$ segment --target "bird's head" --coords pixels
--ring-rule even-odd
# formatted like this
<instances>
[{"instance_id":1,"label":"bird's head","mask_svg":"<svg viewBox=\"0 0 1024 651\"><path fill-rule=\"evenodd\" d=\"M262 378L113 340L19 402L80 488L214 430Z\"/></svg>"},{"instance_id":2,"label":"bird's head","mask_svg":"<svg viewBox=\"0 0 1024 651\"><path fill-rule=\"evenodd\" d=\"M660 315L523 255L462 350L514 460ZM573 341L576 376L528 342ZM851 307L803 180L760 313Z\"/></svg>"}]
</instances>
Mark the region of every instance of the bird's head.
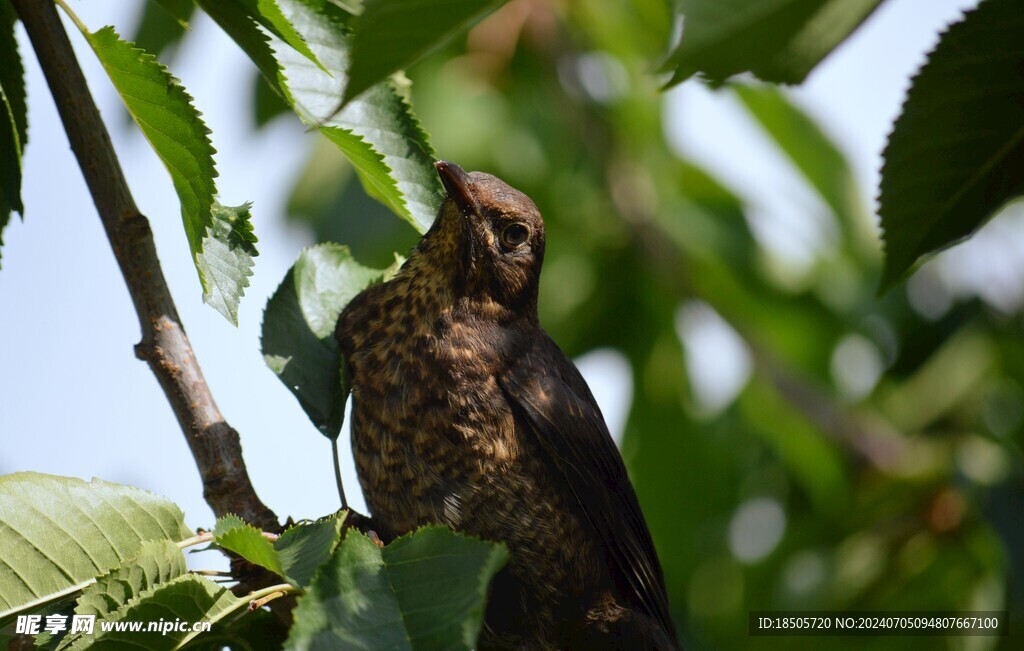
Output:
<instances>
[{"instance_id":1,"label":"bird's head","mask_svg":"<svg viewBox=\"0 0 1024 651\"><path fill-rule=\"evenodd\" d=\"M483 301L495 303L516 313L526 310L535 313L538 286L545 246L544 224L536 206L527 196L492 175L479 172L466 173L459 165L439 160L435 165L446 193L438 217L418 247L418 253L430 259L431 266L450 270L456 294Z\"/></svg>"}]
</instances>

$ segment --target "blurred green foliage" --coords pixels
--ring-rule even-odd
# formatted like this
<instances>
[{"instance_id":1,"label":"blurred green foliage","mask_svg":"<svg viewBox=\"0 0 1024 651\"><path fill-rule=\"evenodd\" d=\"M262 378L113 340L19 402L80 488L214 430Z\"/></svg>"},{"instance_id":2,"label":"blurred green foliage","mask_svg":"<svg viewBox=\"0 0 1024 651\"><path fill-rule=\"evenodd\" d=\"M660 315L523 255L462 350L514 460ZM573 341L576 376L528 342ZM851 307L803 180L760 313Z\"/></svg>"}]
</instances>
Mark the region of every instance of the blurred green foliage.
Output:
<instances>
[{"instance_id":1,"label":"blurred green foliage","mask_svg":"<svg viewBox=\"0 0 1024 651\"><path fill-rule=\"evenodd\" d=\"M835 238L797 278L784 274L750 227L749 207L720 179L670 149L665 136L665 100L653 69L672 41L673 9L660 0L577 3L515 0L410 70L413 104L438 154L467 168L492 172L533 197L545 216L549 239L541 297L541 321L570 356L606 347L624 354L632 371L633 397L622 448L666 571L675 616L688 648L749 649L748 610L1011 610L1010 638L758 638L756 648L1014 649L1024 640L1024 485L1020 450L1024 431L1024 343L1021 314L1000 312L977 298L956 299L944 311L915 309L904 286L877 297L882 260L866 197L839 148L779 89L744 82L717 91L734 94L786 160L828 208ZM383 267L418 239L414 230L366 195L351 168L335 147L317 145L288 202L290 217L308 225L318 241L341 241L366 265ZM703 406L686 361L694 352L680 334L687 314L716 314L740 336L752 370L737 396L714 411ZM264 92L254 93L258 124L277 114ZM880 378L869 369L879 359Z\"/></svg>"}]
</instances>

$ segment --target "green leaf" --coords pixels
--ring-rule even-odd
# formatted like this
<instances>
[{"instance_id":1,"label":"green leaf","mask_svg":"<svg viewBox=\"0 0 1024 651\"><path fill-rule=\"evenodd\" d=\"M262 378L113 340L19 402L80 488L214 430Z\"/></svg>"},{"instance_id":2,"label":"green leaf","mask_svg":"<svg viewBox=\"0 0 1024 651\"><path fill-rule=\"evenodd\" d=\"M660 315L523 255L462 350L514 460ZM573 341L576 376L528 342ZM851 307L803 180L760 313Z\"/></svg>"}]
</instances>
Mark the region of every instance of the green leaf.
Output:
<instances>
[{"instance_id":1,"label":"green leaf","mask_svg":"<svg viewBox=\"0 0 1024 651\"><path fill-rule=\"evenodd\" d=\"M789 476L803 489L822 512L833 512L844 507L843 500L850 493L840 450L790 405L765 381L755 378L739 398L740 409L746 414L752 432L766 444L788 469Z\"/></svg>"},{"instance_id":2,"label":"green leaf","mask_svg":"<svg viewBox=\"0 0 1024 651\"><path fill-rule=\"evenodd\" d=\"M365 0L362 13L354 24L354 36L352 40L352 60L349 83L345 90L345 104L369 88L385 80L396 71L408 67L438 48L455 35L503 3L503 0L446 0L442 2L424 2L420 0Z\"/></svg>"},{"instance_id":3,"label":"green leaf","mask_svg":"<svg viewBox=\"0 0 1024 651\"><path fill-rule=\"evenodd\" d=\"M216 544L221 547L237 554L249 562L272 571L281 576L284 574L280 561L272 543L264 536L260 530L232 515L227 515L218 519L213 533Z\"/></svg>"},{"instance_id":4,"label":"green leaf","mask_svg":"<svg viewBox=\"0 0 1024 651\"><path fill-rule=\"evenodd\" d=\"M98 578L96 582L85 589L76 604L75 613L82 615L95 615L102 618L121 607L131 599L156 585L183 575L188 571L184 555L175 543L168 540L151 540L142 543L136 557L123 565Z\"/></svg>"},{"instance_id":5,"label":"green leaf","mask_svg":"<svg viewBox=\"0 0 1024 651\"><path fill-rule=\"evenodd\" d=\"M189 642L187 649L191 651L223 651L227 649L234 651L255 651L265 649L282 649L287 638L288 628L277 615L267 609L259 609L240 617L226 618L213 627L211 631Z\"/></svg>"},{"instance_id":6,"label":"green leaf","mask_svg":"<svg viewBox=\"0 0 1024 651\"><path fill-rule=\"evenodd\" d=\"M308 59L322 69L323 68L316 56L309 48L302 37L285 17L275 0L241 0L252 18L276 37L287 43L300 54Z\"/></svg>"},{"instance_id":7,"label":"green leaf","mask_svg":"<svg viewBox=\"0 0 1024 651\"><path fill-rule=\"evenodd\" d=\"M169 48L178 44L188 28L196 5L190 0L159 0L155 2L145 2L142 15L132 41L145 50L158 56Z\"/></svg>"},{"instance_id":8,"label":"green leaf","mask_svg":"<svg viewBox=\"0 0 1024 651\"><path fill-rule=\"evenodd\" d=\"M95 578L137 556L144 540L181 540L192 534L184 525L181 509L163 498L141 490L96 479L90 481L32 473L18 473L0 477L0 571L0 619L11 614L83 589Z\"/></svg>"},{"instance_id":9,"label":"green leaf","mask_svg":"<svg viewBox=\"0 0 1024 651\"><path fill-rule=\"evenodd\" d=\"M14 34L15 15L7 0L0 0L0 247L2 247L2 232L9 220L11 211L15 210L23 216L24 210L20 194L21 184L21 159L27 140L27 111L25 98L24 73Z\"/></svg>"},{"instance_id":10,"label":"green leaf","mask_svg":"<svg viewBox=\"0 0 1024 651\"><path fill-rule=\"evenodd\" d=\"M284 95L278 82L278 65L274 61L268 42L268 33L286 43L320 69L325 69L300 35L285 16L277 0L195 0L227 35L231 37L253 61L260 72L277 94Z\"/></svg>"},{"instance_id":11,"label":"green leaf","mask_svg":"<svg viewBox=\"0 0 1024 651\"><path fill-rule=\"evenodd\" d=\"M353 164L367 192L382 202L422 233L428 229L436 214L441 198L439 181L433 168L434 153L425 134L406 101L391 81L378 84L338 111L347 83L346 73L349 65L349 42L344 26L330 16L315 10L296 0L282 0L280 4L286 15L330 73L325 72L288 48L274 47L289 101L304 123L317 127L344 152Z\"/></svg>"},{"instance_id":12,"label":"green leaf","mask_svg":"<svg viewBox=\"0 0 1024 651\"><path fill-rule=\"evenodd\" d=\"M194 255L201 251L203 237L212 225L211 209L214 201L216 172L213 159L214 150L208 137L209 132L192 103L192 99L181 86L153 56L120 39L114 29L108 26L93 33L84 33L131 115L169 172L181 203L186 233Z\"/></svg>"},{"instance_id":13,"label":"green leaf","mask_svg":"<svg viewBox=\"0 0 1024 651\"><path fill-rule=\"evenodd\" d=\"M440 202L440 186L432 166L434 154L427 138L403 96L391 81L379 84L339 112L340 100L347 82L348 42L344 24L326 4L303 0L279 0L277 4L288 23L292 25L316 57L317 63L272 37L273 52L268 45L268 36L255 26L251 12L240 0L197 0L198 4L229 34L254 62L272 88L284 98L306 124L319 128L352 162L367 192L423 233L432 222Z\"/></svg>"},{"instance_id":14,"label":"green leaf","mask_svg":"<svg viewBox=\"0 0 1024 651\"><path fill-rule=\"evenodd\" d=\"M275 0L195 0L195 4L199 6L232 38L254 63L275 94L284 99L285 95L279 80L279 68L269 44L271 36L283 41L321 70L325 70L315 55L281 10L280 3ZM312 9L316 7L327 10L323 3L327 0L300 0Z\"/></svg>"},{"instance_id":15,"label":"green leaf","mask_svg":"<svg viewBox=\"0 0 1024 651\"><path fill-rule=\"evenodd\" d=\"M19 616L24 615L33 615L41 617L41 625L45 627L46 617L56 616L66 617L66 622L70 623L74 613L75 600L72 595L33 609L19 612ZM52 632L43 630L32 638L36 649L54 649L59 647L67 637L67 631L58 631ZM9 618L6 625L0 621L0 649L9 649L12 647L4 646L4 633L14 634L17 622L14 618Z\"/></svg>"},{"instance_id":16,"label":"green leaf","mask_svg":"<svg viewBox=\"0 0 1024 651\"><path fill-rule=\"evenodd\" d=\"M685 16L682 40L662 69L673 71L668 87L682 82L699 72L718 83L747 70L763 80L790 84L802 82L813 68L860 25L876 8L882 0L680 0L681 12Z\"/></svg>"},{"instance_id":17,"label":"green leaf","mask_svg":"<svg viewBox=\"0 0 1024 651\"><path fill-rule=\"evenodd\" d=\"M888 288L903 278L920 257L940 250L970 236L1005 203L1024 193L1024 77L1020 72L1024 67L1024 13L1016 0L986 0L948 30L913 81L902 112L897 120L884 153L879 202L886 258L881 288Z\"/></svg>"},{"instance_id":18,"label":"green leaf","mask_svg":"<svg viewBox=\"0 0 1024 651\"><path fill-rule=\"evenodd\" d=\"M854 235L862 222L862 206L856 182L843 154L813 119L792 103L780 89L769 86L735 85L734 89L741 102L830 208L850 239Z\"/></svg>"},{"instance_id":19,"label":"green leaf","mask_svg":"<svg viewBox=\"0 0 1024 651\"><path fill-rule=\"evenodd\" d=\"M251 526L238 516L233 514L227 514L217 519L213 533L214 536L226 533L232 529L242 527Z\"/></svg>"},{"instance_id":20,"label":"green leaf","mask_svg":"<svg viewBox=\"0 0 1024 651\"><path fill-rule=\"evenodd\" d=\"M147 2L147 6L152 6L156 5L161 7L165 13L169 15L184 28L188 27L192 17L195 6L191 0L157 0L154 2Z\"/></svg>"},{"instance_id":21,"label":"green leaf","mask_svg":"<svg viewBox=\"0 0 1024 651\"><path fill-rule=\"evenodd\" d=\"M326 0L336 6L353 15L359 15L363 10L363 0Z\"/></svg>"},{"instance_id":22,"label":"green leaf","mask_svg":"<svg viewBox=\"0 0 1024 651\"><path fill-rule=\"evenodd\" d=\"M279 95L285 95L278 80L278 68L266 34L259 29L249 10L241 2L234 0L195 0L196 4L202 8L246 54L251 59L272 89Z\"/></svg>"},{"instance_id":23,"label":"green leaf","mask_svg":"<svg viewBox=\"0 0 1024 651\"><path fill-rule=\"evenodd\" d=\"M335 514L314 523L295 525L280 535L276 542L272 543L257 529L246 523L236 516L230 515L218 519L214 532L215 544L235 553L250 562L265 568L285 578L296 587L307 587L320 568L330 557L340 538L345 514Z\"/></svg>"},{"instance_id":24,"label":"green leaf","mask_svg":"<svg viewBox=\"0 0 1024 651\"><path fill-rule=\"evenodd\" d=\"M437 649L472 649L482 624L488 583L507 558L506 547L455 534L446 528L429 527L400 538L382 549L357 531L350 530L327 564L315 578L306 595L299 600L287 648L300 650L319 648L420 650Z\"/></svg>"},{"instance_id":25,"label":"green leaf","mask_svg":"<svg viewBox=\"0 0 1024 651\"><path fill-rule=\"evenodd\" d=\"M251 92L254 124L258 127L265 126L278 116L291 110L290 106L284 101L281 93L277 90L261 75L253 75Z\"/></svg>"},{"instance_id":26,"label":"green leaf","mask_svg":"<svg viewBox=\"0 0 1024 651\"><path fill-rule=\"evenodd\" d=\"M248 220L248 205L236 208L225 208L216 202L214 151L208 136L209 132L184 89L153 56L120 39L112 27L105 27L94 33L83 31L131 115L169 172L180 201L185 230L204 293L203 299L233 323L237 323L237 305L251 272L254 240Z\"/></svg>"},{"instance_id":27,"label":"green leaf","mask_svg":"<svg viewBox=\"0 0 1024 651\"><path fill-rule=\"evenodd\" d=\"M18 139L17 128L11 106L0 87L0 246L2 246L2 233L9 220L11 211L16 210L22 215L24 210L20 195L21 181L21 144Z\"/></svg>"},{"instance_id":28,"label":"green leaf","mask_svg":"<svg viewBox=\"0 0 1024 651\"><path fill-rule=\"evenodd\" d=\"M215 201L211 211L213 223L203 240L202 249L197 255L197 266L207 286L203 299L233 323L237 325L237 312L240 299L244 294L244 288L249 285L248 277L252 275L253 257L258 255L255 245L257 241L250 219L250 202L236 207L223 206Z\"/></svg>"},{"instance_id":29,"label":"green leaf","mask_svg":"<svg viewBox=\"0 0 1024 651\"><path fill-rule=\"evenodd\" d=\"M340 539L345 517L345 513L339 513L313 523L296 525L283 532L274 545L287 579L298 587L307 587L321 567L330 557Z\"/></svg>"},{"instance_id":30,"label":"green leaf","mask_svg":"<svg viewBox=\"0 0 1024 651\"><path fill-rule=\"evenodd\" d=\"M104 631L97 622L93 633L76 639L68 648L78 651L95 646L101 648L147 649L153 651L179 649L202 632L193 630L191 626L185 626L183 631L167 628L179 622L195 623L202 621L216 623L227 615L247 606L249 600L236 598L229 590L195 574L186 574L143 591L104 619L109 622L158 622L166 628L166 632L154 631L112 630Z\"/></svg>"},{"instance_id":31,"label":"green leaf","mask_svg":"<svg viewBox=\"0 0 1024 651\"><path fill-rule=\"evenodd\" d=\"M27 126L27 108L23 66L18 50L14 32L16 17L8 0L0 0L0 87L10 106L14 119L18 140L23 150L28 141Z\"/></svg>"},{"instance_id":32,"label":"green leaf","mask_svg":"<svg viewBox=\"0 0 1024 651\"><path fill-rule=\"evenodd\" d=\"M87 587L77 601L72 614L94 616L101 620L106 619L131 600L157 585L186 574L187 568L184 555L175 543L165 540L155 540L142 543L138 556L120 567L97 579L96 583ZM66 649L85 633L69 633L55 639L57 649ZM37 638L36 643L40 646L41 638Z\"/></svg>"},{"instance_id":33,"label":"green leaf","mask_svg":"<svg viewBox=\"0 0 1024 651\"><path fill-rule=\"evenodd\" d=\"M444 527L426 527L396 540L382 550L392 588L403 613L404 624L415 649L457 647L459 640L467 648L473 648L483 621L488 585L495 573L503 567L508 557L506 546L454 533Z\"/></svg>"},{"instance_id":34,"label":"green leaf","mask_svg":"<svg viewBox=\"0 0 1024 651\"><path fill-rule=\"evenodd\" d=\"M384 271L364 267L353 259L347 247L334 244L321 244L304 250L268 303L264 315L261 344L265 362L296 397L318 430L328 438L336 439L343 423L344 406L349 390L341 373L341 354L333 333L338 317L346 304L366 287L382 279Z\"/></svg>"}]
</instances>

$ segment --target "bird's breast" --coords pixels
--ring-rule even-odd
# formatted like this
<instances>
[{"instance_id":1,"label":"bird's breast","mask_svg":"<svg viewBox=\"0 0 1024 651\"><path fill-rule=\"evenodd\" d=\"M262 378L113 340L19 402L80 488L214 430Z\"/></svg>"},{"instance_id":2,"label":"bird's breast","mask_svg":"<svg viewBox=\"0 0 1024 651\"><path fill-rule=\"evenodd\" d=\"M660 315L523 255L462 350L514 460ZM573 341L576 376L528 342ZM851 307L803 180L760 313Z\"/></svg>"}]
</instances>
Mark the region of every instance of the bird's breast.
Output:
<instances>
[{"instance_id":1,"label":"bird's breast","mask_svg":"<svg viewBox=\"0 0 1024 651\"><path fill-rule=\"evenodd\" d=\"M518 429L508 398L499 384L503 351L509 349L512 334L476 313L461 313L456 309L423 310L423 303L393 300L384 287L356 304L361 312L342 319L338 334L352 373L353 402L351 426L353 451L363 491L374 518L392 535L400 535L425 524L438 523L489 540L504 541L513 553L507 568L526 592L551 603L577 600L585 586L595 584L601 572L596 562L598 553L588 529L573 508L573 498L552 474L532 436ZM518 597L509 597L508 608L521 608Z\"/></svg>"},{"instance_id":2,"label":"bird's breast","mask_svg":"<svg viewBox=\"0 0 1024 651\"><path fill-rule=\"evenodd\" d=\"M367 308L379 325L364 331L346 356L352 372L353 407L352 416L353 450L365 496L375 515L384 519L398 532L429 522L442 522L461 529L467 508L476 502L474 494L488 477L503 474L520 454L512 413L496 379L498 360L494 347L481 330L454 318L450 310L440 309L432 313L418 310L418 318L408 318L409 312L417 307L381 297L379 309Z\"/></svg>"}]
</instances>

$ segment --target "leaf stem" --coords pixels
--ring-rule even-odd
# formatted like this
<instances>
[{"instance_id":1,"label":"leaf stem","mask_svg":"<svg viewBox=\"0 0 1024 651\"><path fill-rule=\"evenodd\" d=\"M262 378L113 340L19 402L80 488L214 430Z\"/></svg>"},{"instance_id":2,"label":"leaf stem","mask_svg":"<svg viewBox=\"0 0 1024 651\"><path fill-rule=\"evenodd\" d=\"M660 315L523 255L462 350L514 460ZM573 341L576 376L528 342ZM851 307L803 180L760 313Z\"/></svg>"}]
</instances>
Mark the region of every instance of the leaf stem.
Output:
<instances>
[{"instance_id":1,"label":"leaf stem","mask_svg":"<svg viewBox=\"0 0 1024 651\"><path fill-rule=\"evenodd\" d=\"M271 586L249 594L250 600L248 608L250 612L254 611L265 606L268 602L288 594L301 594L302 590L290 584L285 583Z\"/></svg>"},{"instance_id":2,"label":"leaf stem","mask_svg":"<svg viewBox=\"0 0 1024 651\"><path fill-rule=\"evenodd\" d=\"M336 482L342 509L347 510L348 506L343 486L341 474L339 454L337 438L332 438L331 441L333 461Z\"/></svg>"},{"instance_id":3,"label":"leaf stem","mask_svg":"<svg viewBox=\"0 0 1024 651\"><path fill-rule=\"evenodd\" d=\"M212 577L232 577L232 573L216 570L190 570L190 573L201 576Z\"/></svg>"},{"instance_id":4,"label":"leaf stem","mask_svg":"<svg viewBox=\"0 0 1024 651\"><path fill-rule=\"evenodd\" d=\"M176 543L179 549L184 549L201 544L215 542L215 536L213 532L209 531L202 531L196 535ZM260 531L261 535L272 543L278 541L279 535L275 533L264 531Z\"/></svg>"},{"instance_id":5,"label":"leaf stem","mask_svg":"<svg viewBox=\"0 0 1024 651\"><path fill-rule=\"evenodd\" d=\"M75 24L82 33L89 33L89 31L85 25L71 8L64 0L56 0L56 4L60 6L65 13Z\"/></svg>"},{"instance_id":6,"label":"leaf stem","mask_svg":"<svg viewBox=\"0 0 1024 651\"><path fill-rule=\"evenodd\" d=\"M189 547L213 541L213 533L209 531L204 531L194 536L183 540L176 543L179 549L183 550Z\"/></svg>"}]
</instances>

